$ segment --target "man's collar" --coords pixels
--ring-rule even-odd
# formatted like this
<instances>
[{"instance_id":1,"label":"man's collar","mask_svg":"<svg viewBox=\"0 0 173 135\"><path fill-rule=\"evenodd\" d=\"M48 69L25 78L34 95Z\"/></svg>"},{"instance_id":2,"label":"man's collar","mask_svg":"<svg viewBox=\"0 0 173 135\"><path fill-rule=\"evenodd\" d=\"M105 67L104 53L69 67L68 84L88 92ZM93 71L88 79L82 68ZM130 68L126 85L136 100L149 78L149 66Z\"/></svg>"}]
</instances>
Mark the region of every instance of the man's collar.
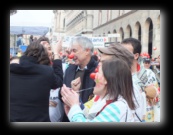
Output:
<instances>
[{"instance_id":1,"label":"man's collar","mask_svg":"<svg viewBox=\"0 0 173 135\"><path fill-rule=\"evenodd\" d=\"M82 70L81 71L88 68L87 67L86 65L84 68L85 69L82 69L78 66L76 70L77 73L78 70Z\"/></svg>"}]
</instances>

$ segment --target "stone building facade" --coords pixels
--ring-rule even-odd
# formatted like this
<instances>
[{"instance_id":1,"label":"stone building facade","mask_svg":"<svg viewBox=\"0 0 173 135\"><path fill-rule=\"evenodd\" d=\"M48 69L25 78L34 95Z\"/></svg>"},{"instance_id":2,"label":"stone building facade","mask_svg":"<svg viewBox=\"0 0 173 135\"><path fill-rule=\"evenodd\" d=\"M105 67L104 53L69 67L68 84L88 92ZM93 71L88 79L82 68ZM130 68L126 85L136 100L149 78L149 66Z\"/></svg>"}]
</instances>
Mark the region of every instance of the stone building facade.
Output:
<instances>
[{"instance_id":1,"label":"stone building facade","mask_svg":"<svg viewBox=\"0 0 173 135\"><path fill-rule=\"evenodd\" d=\"M74 36L84 34L92 34L93 32L93 14L91 9L91 11L87 10L53 10L55 16L54 17L54 22L53 31L55 32L64 33L69 36Z\"/></svg>"},{"instance_id":2,"label":"stone building facade","mask_svg":"<svg viewBox=\"0 0 173 135\"><path fill-rule=\"evenodd\" d=\"M121 36L117 37L113 37L109 38L110 43L111 42L120 42L125 38L132 37L136 38L140 40L142 44L142 52L148 52L151 56L152 57L156 57L161 54L160 53L160 10L54 10L55 17L54 24L54 31L58 32L62 32L69 36L74 36L78 35L79 36L85 34L90 34L94 37L103 36L108 36L108 34L118 34ZM153 46L154 47L158 48L155 50L153 50Z\"/></svg>"}]
</instances>

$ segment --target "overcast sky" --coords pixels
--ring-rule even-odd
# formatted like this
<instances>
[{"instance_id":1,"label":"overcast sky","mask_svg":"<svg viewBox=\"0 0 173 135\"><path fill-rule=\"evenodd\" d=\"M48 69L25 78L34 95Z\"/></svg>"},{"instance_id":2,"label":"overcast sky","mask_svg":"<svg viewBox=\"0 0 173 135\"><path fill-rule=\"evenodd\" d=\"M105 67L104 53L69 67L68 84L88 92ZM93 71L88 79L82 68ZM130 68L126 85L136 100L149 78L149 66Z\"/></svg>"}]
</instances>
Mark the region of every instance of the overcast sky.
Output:
<instances>
[{"instance_id":1,"label":"overcast sky","mask_svg":"<svg viewBox=\"0 0 173 135\"><path fill-rule=\"evenodd\" d=\"M54 14L53 15L53 10L17 10L17 13L15 14L10 16L10 26L51 26L52 19Z\"/></svg>"}]
</instances>

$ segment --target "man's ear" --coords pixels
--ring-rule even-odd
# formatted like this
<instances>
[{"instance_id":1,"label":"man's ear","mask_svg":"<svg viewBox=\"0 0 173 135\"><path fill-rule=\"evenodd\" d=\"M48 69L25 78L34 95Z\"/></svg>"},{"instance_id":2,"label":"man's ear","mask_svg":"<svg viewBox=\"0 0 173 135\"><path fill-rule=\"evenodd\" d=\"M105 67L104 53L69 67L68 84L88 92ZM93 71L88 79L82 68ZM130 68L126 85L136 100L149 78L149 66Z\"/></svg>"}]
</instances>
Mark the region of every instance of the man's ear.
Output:
<instances>
[{"instance_id":1,"label":"man's ear","mask_svg":"<svg viewBox=\"0 0 173 135\"><path fill-rule=\"evenodd\" d=\"M87 56L89 54L90 56L90 52L91 53L89 48L85 49Z\"/></svg>"},{"instance_id":2,"label":"man's ear","mask_svg":"<svg viewBox=\"0 0 173 135\"><path fill-rule=\"evenodd\" d=\"M134 59L137 60L139 57L139 53L135 53L134 55Z\"/></svg>"}]
</instances>

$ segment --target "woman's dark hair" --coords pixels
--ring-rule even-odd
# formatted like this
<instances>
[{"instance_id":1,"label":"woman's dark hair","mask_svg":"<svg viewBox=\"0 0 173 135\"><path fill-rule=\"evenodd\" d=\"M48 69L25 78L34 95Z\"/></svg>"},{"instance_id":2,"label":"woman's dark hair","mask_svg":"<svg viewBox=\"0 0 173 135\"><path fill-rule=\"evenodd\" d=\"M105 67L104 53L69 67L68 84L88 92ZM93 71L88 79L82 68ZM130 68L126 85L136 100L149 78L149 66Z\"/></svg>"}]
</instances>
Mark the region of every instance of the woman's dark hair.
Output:
<instances>
[{"instance_id":1,"label":"woman's dark hair","mask_svg":"<svg viewBox=\"0 0 173 135\"><path fill-rule=\"evenodd\" d=\"M45 37L46 36L42 36L40 37L36 40L40 43L42 41L48 41L46 42L50 43L49 38Z\"/></svg>"},{"instance_id":2,"label":"woman's dark hair","mask_svg":"<svg viewBox=\"0 0 173 135\"><path fill-rule=\"evenodd\" d=\"M133 101L133 95L134 95L132 79L131 71L129 67L125 62L118 59L114 59L116 60L106 60L102 62L102 66L103 74L105 78L107 81L107 94L111 95L112 98L113 96L113 100L116 101L118 100L118 96L121 95L127 102L130 108L133 110L135 109L135 105Z\"/></svg>"},{"instance_id":3,"label":"woman's dark hair","mask_svg":"<svg viewBox=\"0 0 173 135\"><path fill-rule=\"evenodd\" d=\"M40 64L49 65L50 64L50 60L48 56L48 54L44 47L39 42L35 41L36 42L32 42L30 45L29 44L26 50L23 55L28 56L32 56L36 58L38 63Z\"/></svg>"}]
</instances>

